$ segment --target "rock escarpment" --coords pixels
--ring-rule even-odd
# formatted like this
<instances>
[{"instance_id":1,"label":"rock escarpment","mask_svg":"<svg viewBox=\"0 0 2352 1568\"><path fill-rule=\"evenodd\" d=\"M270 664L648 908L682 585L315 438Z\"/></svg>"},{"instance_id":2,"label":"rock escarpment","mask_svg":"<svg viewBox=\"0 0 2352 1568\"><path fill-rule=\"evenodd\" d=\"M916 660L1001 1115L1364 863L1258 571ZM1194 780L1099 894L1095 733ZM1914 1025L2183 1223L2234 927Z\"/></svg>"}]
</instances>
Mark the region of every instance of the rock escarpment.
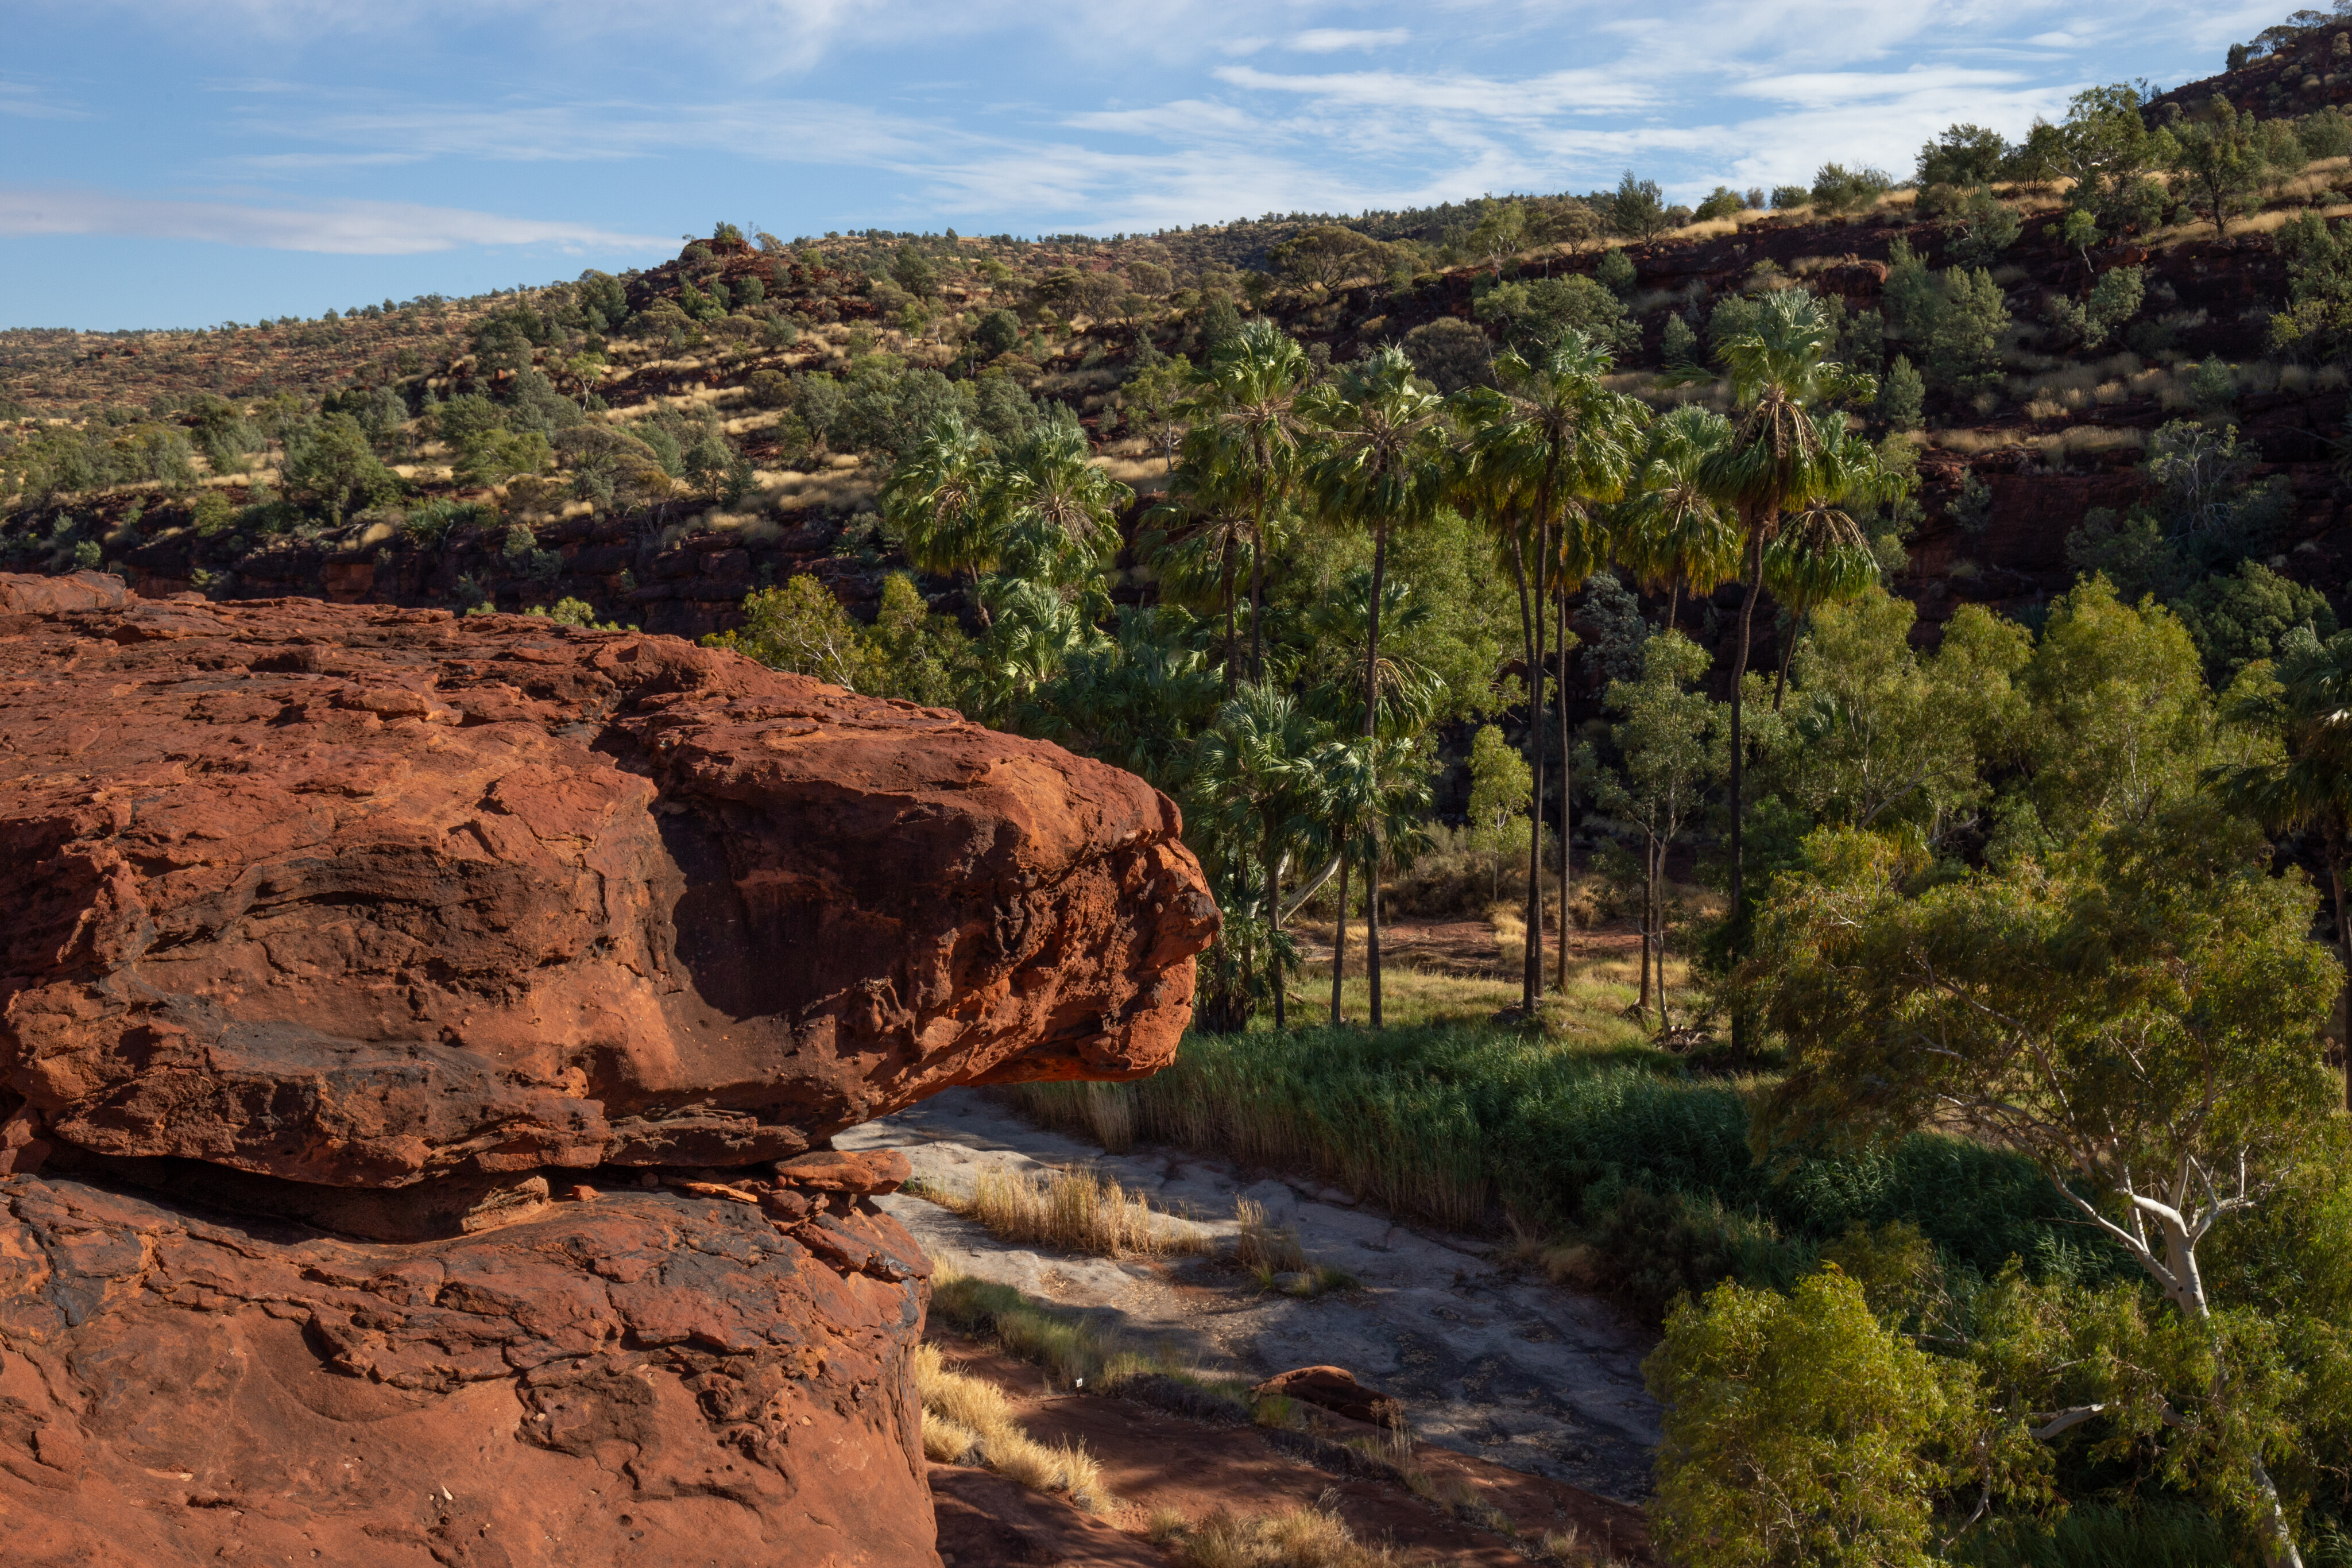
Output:
<instances>
[{"instance_id":1,"label":"rock escarpment","mask_svg":"<svg viewBox=\"0 0 2352 1568\"><path fill-rule=\"evenodd\" d=\"M1215 915L1168 802L1131 776L935 711L858 696L667 638L298 601L232 606L115 600L101 578L63 597L0 578L0 879L13 915L0 954L0 1513L16 1561L191 1562L226 1549L359 1562L929 1562L930 1528L905 1363L926 1299L920 1255L866 1198L896 1176L826 1153L833 1133L951 1084L1146 1074L1172 1054Z\"/></svg>"}]
</instances>

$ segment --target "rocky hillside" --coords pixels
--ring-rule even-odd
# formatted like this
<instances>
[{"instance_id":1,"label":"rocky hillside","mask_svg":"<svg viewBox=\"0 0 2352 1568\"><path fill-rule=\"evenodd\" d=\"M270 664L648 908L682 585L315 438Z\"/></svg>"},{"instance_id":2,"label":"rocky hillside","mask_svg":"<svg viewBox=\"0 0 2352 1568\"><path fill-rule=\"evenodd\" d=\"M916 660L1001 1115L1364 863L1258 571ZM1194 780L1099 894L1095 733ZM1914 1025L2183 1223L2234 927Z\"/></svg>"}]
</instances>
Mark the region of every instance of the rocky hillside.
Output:
<instances>
[{"instance_id":1,"label":"rocky hillside","mask_svg":"<svg viewBox=\"0 0 2352 1568\"><path fill-rule=\"evenodd\" d=\"M2347 384L2332 340L2274 347L2271 320L2294 294L2290 220L2352 214L2347 158L2331 154L2276 172L2221 235L2199 213L2186 175L2143 180L2155 192L2070 235L2063 178L1865 193L1860 202L1743 208L1637 240L1601 238L1590 197L1318 222L1302 216L1145 238L1037 242L870 234L787 242L721 230L654 269L494 298L373 308L368 316L185 335L13 335L0 399L17 414L0 457L9 488L0 550L18 570L117 570L142 592L510 610L571 604L596 620L697 636L739 624L746 593L806 573L865 616L903 558L876 513L877 485L943 399L1014 424L1054 402L1075 410L1102 463L1140 492L1129 532L1166 478L1171 355L1195 357L1247 313L1267 313L1331 365L1400 342L1442 389L1479 379L1497 349L1571 324L1613 343L1622 387L1664 406L1695 399L1728 406L1722 383L1669 384L1762 292L1802 287L1831 301L1846 358L1890 380L1871 434L1908 447L1917 486L1880 522L1904 547L1885 564L1930 630L1963 601L2031 617L2088 564L2183 602L2203 568L2121 564L2135 510L2165 515L2181 444L2252 510L2226 594L2344 615L2352 558L2336 464ZM2310 129L2352 86L2330 32L2147 105L2148 126L2178 125L2221 89ZM968 614L956 581L925 579L932 608ZM1149 597L1150 573L1129 570L1114 592Z\"/></svg>"}]
</instances>

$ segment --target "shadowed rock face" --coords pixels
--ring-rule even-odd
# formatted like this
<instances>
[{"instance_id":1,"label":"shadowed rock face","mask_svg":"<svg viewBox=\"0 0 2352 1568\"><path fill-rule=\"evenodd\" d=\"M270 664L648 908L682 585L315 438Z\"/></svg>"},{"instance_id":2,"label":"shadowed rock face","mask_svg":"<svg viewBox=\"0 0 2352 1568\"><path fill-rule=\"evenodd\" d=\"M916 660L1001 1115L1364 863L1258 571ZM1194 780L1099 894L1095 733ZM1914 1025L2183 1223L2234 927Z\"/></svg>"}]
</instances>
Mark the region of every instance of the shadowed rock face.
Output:
<instances>
[{"instance_id":1,"label":"shadowed rock face","mask_svg":"<svg viewBox=\"0 0 2352 1568\"><path fill-rule=\"evenodd\" d=\"M773 1161L949 1084L1148 1073L1168 1061L1189 1014L1193 963L1216 918L1170 803L1132 776L930 710L861 697L665 638L298 601L228 606L133 602L16 620L0 647L0 893L16 916L0 942L0 1081L40 1114L50 1135L102 1155L188 1157L310 1183L398 1186L441 1172Z\"/></svg>"},{"instance_id":2,"label":"shadowed rock face","mask_svg":"<svg viewBox=\"0 0 2352 1568\"><path fill-rule=\"evenodd\" d=\"M926 1293L920 1252L887 1218L848 1210L829 1223L867 1242L862 1267L845 1268L774 1228L756 1207L635 1190L551 1208L546 1218L481 1237L403 1248L354 1243L299 1228L186 1208L76 1181L0 1176L0 1521L9 1563L29 1568L142 1568L230 1561L603 1568L612 1564L936 1564L907 1350L919 1331Z\"/></svg>"},{"instance_id":3,"label":"shadowed rock face","mask_svg":"<svg viewBox=\"0 0 2352 1568\"><path fill-rule=\"evenodd\" d=\"M299 601L227 606L124 600L110 578L0 580L0 1521L11 1563L139 1565L254 1559L398 1564L937 1564L908 1358L927 1306L927 1264L871 1197L905 1179L904 1162L827 1152L832 1134L952 1084L1147 1074L1172 1055L1215 913L1168 802L1131 776L938 712L864 698L669 639Z\"/></svg>"}]
</instances>

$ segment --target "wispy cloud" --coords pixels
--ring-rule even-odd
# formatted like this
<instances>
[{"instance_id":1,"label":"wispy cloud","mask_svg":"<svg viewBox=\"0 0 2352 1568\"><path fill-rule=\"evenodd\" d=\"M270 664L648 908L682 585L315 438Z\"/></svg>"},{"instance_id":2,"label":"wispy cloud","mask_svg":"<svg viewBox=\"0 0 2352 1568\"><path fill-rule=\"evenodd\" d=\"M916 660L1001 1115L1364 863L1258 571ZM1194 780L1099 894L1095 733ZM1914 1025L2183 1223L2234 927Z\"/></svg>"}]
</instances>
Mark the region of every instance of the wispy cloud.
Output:
<instances>
[{"instance_id":1,"label":"wispy cloud","mask_svg":"<svg viewBox=\"0 0 2352 1568\"><path fill-rule=\"evenodd\" d=\"M440 252L462 246L537 246L568 249L666 250L673 242L582 224L530 219L461 209L379 202L347 202L310 208L148 198L102 191L0 187L0 235L17 236L79 235L152 239L193 240L242 246L345 255L400 256Z\"/></svg>"},{"instance_id":2,"label":"wispy cloud","mask_svg":"<svg viewBox=\"0 0 2352 1568\"><path fill-rule=\"evenodd\" d=\"M36 120L84 120L91 118L88 111L57 100L44 86L0 78L0 116Z\"/></svg>"},{"instance_id":3,"label":"wispy cloud","mask_svg":"<svg viewBox=\"0 0 2352 1568\"><path fill-rule=\"evenodd\" d=\"M1465 73L1419 74L1386 70L1307 74L1270 73L1248 66L1217 67L1213 75L1230 85L1252 90L1291 94L1326 104L1390 110L1447 110L1494 120L1529 120L1555 114L1643 108L1656 104L1662 97L1656 85L1601 68L1570 69L1516 79Z\"/></svg>"},{"instance_id":4,"label":"wispy cloud","mask_svg":"<svg viewBox=\"0 0 2352 1568\"><path fill-rule=\"evenodd\" d=\"M1409 41L1412 36L1407 28L1399 27L1375 30L1330 28L1307 29L1292 38L1289 47L1297 50L1311 53L1332 53L1352 49L1368 49L1396 46Z\"/></svg>"}]
</instances>

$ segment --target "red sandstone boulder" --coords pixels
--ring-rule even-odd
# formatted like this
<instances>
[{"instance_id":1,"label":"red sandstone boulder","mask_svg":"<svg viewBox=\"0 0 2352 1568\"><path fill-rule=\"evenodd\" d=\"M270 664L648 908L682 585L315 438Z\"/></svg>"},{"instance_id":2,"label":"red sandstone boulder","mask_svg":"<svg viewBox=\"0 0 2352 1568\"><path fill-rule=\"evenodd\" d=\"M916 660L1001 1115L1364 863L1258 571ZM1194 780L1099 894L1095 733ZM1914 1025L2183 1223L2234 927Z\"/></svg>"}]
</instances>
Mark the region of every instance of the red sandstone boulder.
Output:
<instances>
[{"instance_id":1,"label":"red sandstone boulder","mask_svg":"<svg viewBox=\"0 0 2352 1568\"><path fill-rule=\"evenodd\" d=\"M0 615L46 615L66 611L116 607L124 603L128 594L121 580L110 574L85 570L57 577L0 574Z\"/></svg>"},{"instance_id":2,"label":"red sandstone boulder","mask_svg":"<svg viewBox=\"0 0 2352 1568\"><path fill-rule=\"evenodd\" d=\"M938 1568L908 1359L927 1307L927 1263L869 1197L907 1179L903 1155L825 1149L831 1133L952 1084L1147 1074L1171 1056L1215 913L1168 801L1129 775L932 710L863 698L670 639L296 600L233 606L125 601L117 581L0 578L0 875L13 916L0 951L0 1522L10 1563L139 1567L224 1561Z\"/></svg>"},{"instance_id":3,"label":"red sandstone boulder","mask_svg":"<svg viewBox=\"0 0 2352 1568\"><path fill-rule=\"evenodd\" d=\"M1358 1381L1351 1371L1333 1365L1314 1365L1284 1372L1253 1387L1255 1396L1279 1396L1309 1404L1357 1421L1386 1427L1402 1427L1402 1410L1399 1401Z\"/></svg>"},{"instance_id":4,"label":"red sandstone boulder","mask_svg":"<svg viewBox=\"0 0 2352 1568\"><path fill-rule=\"evenodd\" d=\"M744 1166L788 1157L950 1084L1145 1075L1171 1060L1216 913L1168 800L1127 773L933 710L864 697L671 639L495 618L289 600L226 605L135 601L0 622L0 890L14 916L0 944L0 1116L21 1096L50 1139L102 1155L189 1158L308 1183L394 1187L439 1175L619 1165ZM47 580L0 578L0 602L36 603Z\"/></svg>"},{"instance_id":5,"label":"red sandstone boulder","mask_svg":"<svg viewBox=\"0 0 2352 1568\"><path fill-rule=\"evenodd\" d=\"M927 1265L909 1237L887 1217L856 1208L829 1216L814 1248L750 1207L660 1190L612 1192L479 1237L403 1247L361 1243L58 1178L0 1176L0 1533L11 1568L145 1568L223 1562L572 1568L587 1563L935 1568L932 1520L908 1358L925 1306ZM865 1260L845 1271L835 1259L855 1248Z\"/></svg>"}]
</instances>

